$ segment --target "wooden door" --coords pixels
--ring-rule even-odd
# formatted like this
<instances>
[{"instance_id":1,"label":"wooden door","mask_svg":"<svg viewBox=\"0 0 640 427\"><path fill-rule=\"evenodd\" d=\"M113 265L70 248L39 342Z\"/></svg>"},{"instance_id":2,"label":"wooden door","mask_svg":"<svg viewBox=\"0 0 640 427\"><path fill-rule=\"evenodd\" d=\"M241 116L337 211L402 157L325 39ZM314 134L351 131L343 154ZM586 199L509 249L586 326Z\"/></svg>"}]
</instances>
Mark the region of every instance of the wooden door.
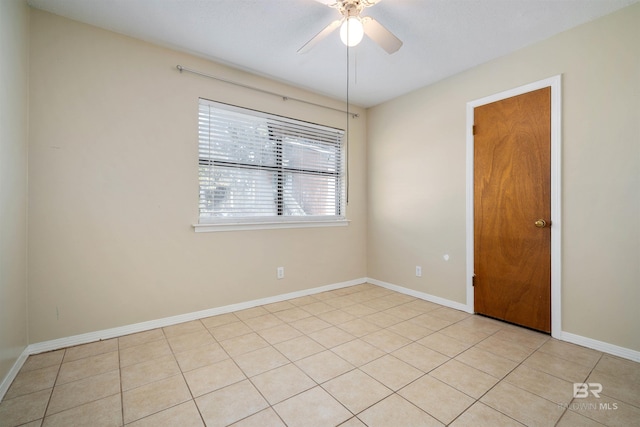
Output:
<instances>
[{"instance_id":1,"label":"wooden door","mask_svg":"<svg viewBox=\"0 0 640 427\"><path fill-rule=\"evenodd\" d=\"M474 108L474 304L475 312L545 332L551 332L551 310L550 203L550 131L551 113L550 100L551 88L549 87Z\"/></svg>"}]
</instances>

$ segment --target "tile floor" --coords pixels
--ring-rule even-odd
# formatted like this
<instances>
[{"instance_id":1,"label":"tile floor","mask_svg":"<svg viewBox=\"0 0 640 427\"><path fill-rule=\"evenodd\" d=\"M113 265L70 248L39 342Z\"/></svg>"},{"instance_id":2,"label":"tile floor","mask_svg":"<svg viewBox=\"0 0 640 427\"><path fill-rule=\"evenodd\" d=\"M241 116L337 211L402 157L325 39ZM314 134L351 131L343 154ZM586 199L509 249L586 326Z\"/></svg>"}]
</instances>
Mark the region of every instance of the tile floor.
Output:
<instances>
[{"instance_id":1,"label":"tile floor","mask_svg":"<svg viewBox=\"0 0 640 427\"><path fill-rule=\"evenodd\" d=\"M30 356L0 404L0 426L261 426L369 426L373 427L432 426L640 426L640 364L551 338L546 335L441 306L369 284L364 284L112 339ZM573 382L601 383L600 397L573 398Z\"/></svg>"}]
</instances>

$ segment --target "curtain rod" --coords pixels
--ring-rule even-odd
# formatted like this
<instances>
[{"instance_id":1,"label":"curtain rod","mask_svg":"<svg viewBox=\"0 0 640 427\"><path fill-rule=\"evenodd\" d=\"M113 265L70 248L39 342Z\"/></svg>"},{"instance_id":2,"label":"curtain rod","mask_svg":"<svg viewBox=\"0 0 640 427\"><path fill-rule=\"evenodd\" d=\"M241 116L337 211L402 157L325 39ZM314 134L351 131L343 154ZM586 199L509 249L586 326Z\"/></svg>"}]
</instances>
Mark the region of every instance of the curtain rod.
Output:
<instances>
[{"instance_id":1,"label":"curtain rod","mask_svg":"<svg viewBox=\"0 0 640 427\"><path fill-rule=\"evenodd\" d=\"M347 110L343 110L312 102L297 98L291 97L244 84L221 78L198 71L184 67L180 65L175 66L180 73L187 72L210 78L216 80L226 83L252 90L263 93L279 97L284 101L289 101L289 100L298 102L323 108L343 113L350 115L354 118L358 118L359 114L350 112Z\"/></svg>"}]
</instances>

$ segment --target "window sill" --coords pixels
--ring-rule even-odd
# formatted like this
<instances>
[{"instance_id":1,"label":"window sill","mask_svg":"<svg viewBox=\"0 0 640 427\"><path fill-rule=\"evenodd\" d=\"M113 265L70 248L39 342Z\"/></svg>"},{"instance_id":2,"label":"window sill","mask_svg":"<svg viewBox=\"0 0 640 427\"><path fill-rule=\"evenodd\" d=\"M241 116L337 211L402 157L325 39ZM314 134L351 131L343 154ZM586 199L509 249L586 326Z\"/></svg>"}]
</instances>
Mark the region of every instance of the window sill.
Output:
<instances>
[{"instance_id":1,"label":"window sill","mask_svg":"<svg viewBox=\"0 0 640 427\"><path fill-rule=\"evenodd\" d=\"M254 230L275 229L298 228L334 227L341 226L349 226L350 220L343 219L341 220L325 220L303 221L288 221L266 222L249 222L227 223L205 223L193 225L194 231L198 233L203 232L214 232L235 231Z\"/></svg>"}]
</instances>

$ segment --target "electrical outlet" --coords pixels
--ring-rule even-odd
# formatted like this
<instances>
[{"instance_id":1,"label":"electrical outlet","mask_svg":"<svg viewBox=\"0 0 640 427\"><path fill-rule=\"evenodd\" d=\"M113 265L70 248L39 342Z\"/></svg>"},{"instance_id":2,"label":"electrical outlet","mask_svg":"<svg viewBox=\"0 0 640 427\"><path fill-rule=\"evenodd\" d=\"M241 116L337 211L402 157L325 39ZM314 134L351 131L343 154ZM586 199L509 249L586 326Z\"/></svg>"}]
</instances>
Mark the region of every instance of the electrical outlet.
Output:
<instances>
[{"instance_id":1,"label":"electrical outlet","mask_svg":"<svg viewBox=\"0 0 640 427\"><path fill-rule=\"evenodd\" d=\"M421 266L416 266L415 271L416 278L417 277L421 277L422 275L422 270Z\"/></svg>"},{"instance_id":2,"label":"electrical outlet","mask_svg":"<svg viewBox=\"0 0 640 427\"><path fill-rule=\"evenodd\" d=\"M283 279L284 277L284 267L278 267L277 270L277 279Z\"/></svg>"}]
</instances>

